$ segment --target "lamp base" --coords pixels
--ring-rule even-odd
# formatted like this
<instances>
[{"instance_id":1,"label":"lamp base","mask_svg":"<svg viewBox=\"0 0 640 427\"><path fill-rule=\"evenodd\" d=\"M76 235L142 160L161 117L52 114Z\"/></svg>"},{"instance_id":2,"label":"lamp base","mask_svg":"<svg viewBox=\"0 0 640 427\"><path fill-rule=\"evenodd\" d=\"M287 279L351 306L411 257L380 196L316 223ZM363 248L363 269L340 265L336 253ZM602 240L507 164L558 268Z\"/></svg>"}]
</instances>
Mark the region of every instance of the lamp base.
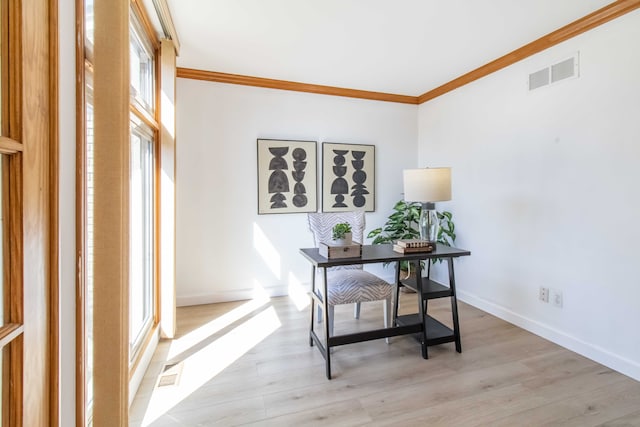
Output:
<instances>
[{"instance_id":1,"label":"lamp base","mask_svg":"<svg viewBox=\"0 0 640 427\"><path fill-rule=\"evenodd\" d=\"M420 239L435 243L436 243L437 239L439 223L436 210L435 209L435 203L432 202L422 203L421 215L420 216L419 223Z\"/></svg>"}]
</instances>

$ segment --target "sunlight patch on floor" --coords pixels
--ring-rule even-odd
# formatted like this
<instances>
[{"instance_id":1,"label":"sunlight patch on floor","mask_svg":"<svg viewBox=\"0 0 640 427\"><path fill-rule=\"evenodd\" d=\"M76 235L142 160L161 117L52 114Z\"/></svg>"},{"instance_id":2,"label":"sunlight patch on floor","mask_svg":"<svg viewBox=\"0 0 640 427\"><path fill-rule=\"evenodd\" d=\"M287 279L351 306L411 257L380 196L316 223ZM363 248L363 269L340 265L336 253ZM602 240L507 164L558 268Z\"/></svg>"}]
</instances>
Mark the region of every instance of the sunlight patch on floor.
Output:
<instances>
[{"instance_id":1,"label":"sunlight patch on floor","mask_svg":"<svg viewBox=\"0 0 640 427\"><path fill-rule=\"evenodd\" d=\"M270 299L266 296L262 295L254 299L248 301L240 306L233 309L217 318L178 338L171 341L167 361L172 359L210 337L268 303Z\"/></svg>"},{"instance_id":2,"label":"sunlight patch on floor","mask_svg":"<svg viewBox=\"0 0 640 427\"><path fill-rule=\"evenodd\" d=\"M279 328L281 323L273 306L269 306L259 313L250 318L226 334L182 361L183 365L180 380L176 386L155 388L145 415L142 426L148 426L232 364Z\"/></svg>"}]
</instances>

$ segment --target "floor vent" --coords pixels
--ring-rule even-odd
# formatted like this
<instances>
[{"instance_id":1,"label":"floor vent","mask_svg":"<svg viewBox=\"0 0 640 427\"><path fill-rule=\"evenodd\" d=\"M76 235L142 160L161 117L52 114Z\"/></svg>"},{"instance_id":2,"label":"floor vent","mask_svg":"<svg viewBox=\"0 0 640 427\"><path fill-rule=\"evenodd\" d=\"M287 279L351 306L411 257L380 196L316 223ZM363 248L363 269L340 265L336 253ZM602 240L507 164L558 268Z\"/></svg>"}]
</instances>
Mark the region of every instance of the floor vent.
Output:
<instances>
[{"instance_id":1,"label":"floor vent","mask_svg":"<svg viewBox=\"0 0 640 427\"><path fill-rule=\"evenodd\" d=\"M547 67L532 73L529 76L528 86L530 91L568 79L579 77L579 54L577 53L571 57Z\"/></svg>"},{"instance_id":2,"label":"floor vent","mask_svg":"<svg viewBox=\"0 0 640 427\"><path fill-rule=\"evenodd\" d=\"M168 364L163 367L162 372L159 378L157 387L176 386L179 382L180 376L182 372L183 362L172 364Z\"/></svg>"}]
</instances>

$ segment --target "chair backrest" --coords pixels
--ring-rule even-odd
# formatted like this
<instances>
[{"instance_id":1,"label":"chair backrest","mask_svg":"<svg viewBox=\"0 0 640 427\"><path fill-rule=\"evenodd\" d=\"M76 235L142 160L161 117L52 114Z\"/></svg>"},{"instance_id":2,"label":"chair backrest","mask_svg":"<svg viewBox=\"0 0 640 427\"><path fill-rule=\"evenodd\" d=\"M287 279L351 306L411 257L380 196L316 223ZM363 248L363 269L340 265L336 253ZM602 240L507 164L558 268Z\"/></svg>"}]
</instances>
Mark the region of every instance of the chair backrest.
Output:
<instances>
[{"instance_id":1,"label":"chair backrest","mask_svg":"<svg viewBox=\"0 0 640 427\"><path fill-rule=\"evenodd\" d=\"M362 243L365 226L365 218L364 211L350 211L346 212L326 213L308 213L309 228L313 234L314 240L314 245L317 246L320 242L329 243L332 239L332 230L333 226L339 223L350 223L352 230L352 239L354 243ZM363 269L362 265L350 265L330 268L330 270Z\"/></svg>"},{"instance_id":2,"label":"chair backrest","mask_svg":"<svg viewBox=\"0 0 640 427\"><path fill-rule=\"evenodd\" d=\"M362 243L365 226L365 218L364 211L350 211L346 212L324 213L308 213L309 228L313 234L315 247L321 242L326 243L332 242L332 230L335 225L339 223L350 223L352 230L352 240L358 243Z\"/></svg>"}]
</instances>

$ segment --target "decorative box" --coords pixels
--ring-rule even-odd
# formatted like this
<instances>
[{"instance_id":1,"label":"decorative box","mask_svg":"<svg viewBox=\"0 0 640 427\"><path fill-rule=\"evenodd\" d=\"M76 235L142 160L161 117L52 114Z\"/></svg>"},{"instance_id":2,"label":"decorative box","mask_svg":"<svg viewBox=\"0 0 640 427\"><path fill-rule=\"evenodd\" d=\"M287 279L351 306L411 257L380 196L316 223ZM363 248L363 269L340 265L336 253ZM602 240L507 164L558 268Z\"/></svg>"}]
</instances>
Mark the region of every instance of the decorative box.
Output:
<instances>
[{"instance_id":1,"label":"decorative box","mask_svg":"<svg viewBox=\"0 0 640 427\"><path fill-rule=\"evenodd\" d=\"M319 245L319 254L324 257L329 259L344 258L348 258L361 257L362 253L362 246L359 244L355 244L340 246L331 246L327 244L321 242Z\"/></svg>"}]
</instances>

